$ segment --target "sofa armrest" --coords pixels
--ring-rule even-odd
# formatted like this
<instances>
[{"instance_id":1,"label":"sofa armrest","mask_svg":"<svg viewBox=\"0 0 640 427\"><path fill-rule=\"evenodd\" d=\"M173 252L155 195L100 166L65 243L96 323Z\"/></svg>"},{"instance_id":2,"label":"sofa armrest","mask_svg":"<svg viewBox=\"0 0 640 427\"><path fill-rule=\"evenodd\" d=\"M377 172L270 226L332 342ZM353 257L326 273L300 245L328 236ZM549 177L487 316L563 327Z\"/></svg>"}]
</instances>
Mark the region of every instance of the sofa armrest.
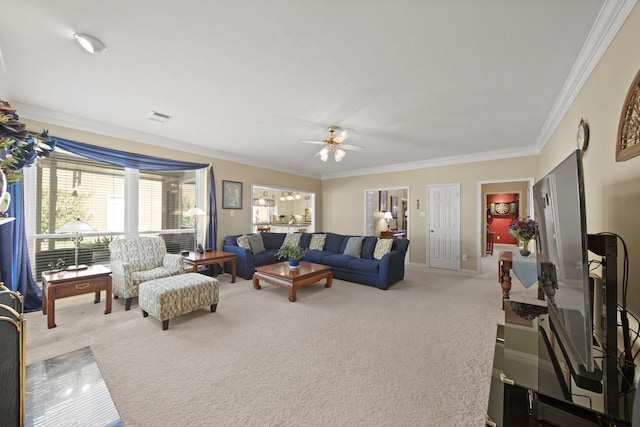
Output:
<instances>
[{"instance_id":1,"label":"sofa armrest","mask_svg":"<svg viewBox=\"0 0 640 427\"><path fill-rule=\"evenodd\" d=\"M175 274L183 274L185 271L183 257L178 254L165 254L163 258L162 266Z\"/></svg>"},{"instance_id":2,"label":"sofa armrest","mask_svg":"<svg viewBox=\"0 0 640 427\"><path fill-rule=\"evenodd\" d=\"M404 269L405 253L399 250L393 250L384 255L380 261L379 271L380 283L380 289L386 289L394 283L404 279Z\"/></svg>"},{"instance_id":3,"label":"sofa armrest","mask_svg":"<svg viewBox=\"0 0 640 427\"><path fill-rule=\"evenodd\" d=\"M131 273L132 271L132 267L130 263L112 260L110 263L110 267L112 272L112 291L114 295L126 298L132 297L136 295L130 295L130 290L133 285L133 281Z\"/></svg>"},{"instance_id":4,"label":"sofa armrest","mask_svg":"<svg viewBox=\"0 0 640 427\"><path fill-rule=\"evenodd\" d=\"M235 254L236 258L236 274L246 279L252 279L254 271L254 257L253 253L250 249L246 249L235 245L223 245L223 252L229 252Z\"/></svg>"}]
</instances>

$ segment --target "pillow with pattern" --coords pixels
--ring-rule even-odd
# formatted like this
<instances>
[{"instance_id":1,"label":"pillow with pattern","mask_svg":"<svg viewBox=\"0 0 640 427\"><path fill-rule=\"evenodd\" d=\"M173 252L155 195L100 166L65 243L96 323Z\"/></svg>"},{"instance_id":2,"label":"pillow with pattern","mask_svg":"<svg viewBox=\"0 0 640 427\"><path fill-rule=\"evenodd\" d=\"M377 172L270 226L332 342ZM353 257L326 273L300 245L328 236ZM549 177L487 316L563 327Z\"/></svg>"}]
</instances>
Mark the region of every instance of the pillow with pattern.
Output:
<instances>
[{"instance_id":1,"label":"pillow with pattern","mask_svg":"<svg viewBox=\"0 0 640 427\"><path fill-rule=\"evenodd\" d=\"M393 243L393 239L387 238L378 238L374 251L374 258L379 260L386 254L390 251Z\"/></svg>"},{"instance_id":2,"label":"pillow with pattern","mask_svg":"<svg viewBox=\"0 0 640 427\"><path fill-rule=\"evenodd\" d=\"M283 246L288 244L288 245L296 247L299 246L300 241L302 234L300 233L287 233L287 234L282 245Z\"/></svg>"},{"instance_id":3,"label":"pillow with pattern","mask_svg":"<svg viewBox=\"0 0 640 427\"><path fill-rule=\"evenodd\" d=\"M322 233L318 233L312 235L309 247L310 250L323 250L326 239L326 234Z\"/></svg>"},{"instance_id":4,"label":"pillow with pattern","mask_svg":"<svg viewBox=\"0 0 640 427\"><path fill-rule=\"evenodd\" d=\"M245 234L246 235L242 235L237 238L237 242L238 246L247 249L251 249L248 238L249 237Z\"/></svg>"}]
</instances>

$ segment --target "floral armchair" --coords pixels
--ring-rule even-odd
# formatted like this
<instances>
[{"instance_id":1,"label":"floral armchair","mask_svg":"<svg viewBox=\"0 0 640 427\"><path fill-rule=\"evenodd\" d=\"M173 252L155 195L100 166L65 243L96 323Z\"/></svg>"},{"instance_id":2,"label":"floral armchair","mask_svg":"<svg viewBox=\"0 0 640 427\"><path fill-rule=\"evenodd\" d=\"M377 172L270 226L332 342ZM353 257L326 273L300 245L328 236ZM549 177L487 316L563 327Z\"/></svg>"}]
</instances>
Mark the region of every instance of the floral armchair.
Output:
<instances>
[{"instance_id":1,"label":"floral armchair","mask_svg":"<svg viewBox=\"0 0 640 427\"><path fill-rule=\"evenodd\" d=\"M115 298L121 297L125 298L125 310L129 310L133 297L137 297L139 284L146 281L185 273L182 255L168 254L166 248L165 241L159 237L136 237L112 241L109 246L110 251L112 276L112 290Z\"/></svg>"}]
</instances>

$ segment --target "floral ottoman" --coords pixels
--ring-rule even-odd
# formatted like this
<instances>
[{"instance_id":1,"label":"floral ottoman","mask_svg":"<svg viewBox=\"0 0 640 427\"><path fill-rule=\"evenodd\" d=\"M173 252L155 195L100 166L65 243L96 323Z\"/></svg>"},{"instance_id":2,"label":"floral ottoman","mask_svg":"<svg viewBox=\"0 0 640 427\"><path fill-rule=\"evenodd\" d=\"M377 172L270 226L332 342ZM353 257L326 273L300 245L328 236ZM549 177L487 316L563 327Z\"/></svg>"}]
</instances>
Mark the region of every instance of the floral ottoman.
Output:
<instances>
[{"instance_id":1,"label":"floral ottoman","mask_svg":"<svg viewBox=\"0 0 640 427\"><path fill-rule=\"evenodd\" d=\"M145 318L150 314L162 321L162 329L167 331L169 319L209 306L212 313L216 311L218 299L218 280L212 277L198 273L187 273L143 282L139 286L139 305Z\"/></svg>"}]
</instances>

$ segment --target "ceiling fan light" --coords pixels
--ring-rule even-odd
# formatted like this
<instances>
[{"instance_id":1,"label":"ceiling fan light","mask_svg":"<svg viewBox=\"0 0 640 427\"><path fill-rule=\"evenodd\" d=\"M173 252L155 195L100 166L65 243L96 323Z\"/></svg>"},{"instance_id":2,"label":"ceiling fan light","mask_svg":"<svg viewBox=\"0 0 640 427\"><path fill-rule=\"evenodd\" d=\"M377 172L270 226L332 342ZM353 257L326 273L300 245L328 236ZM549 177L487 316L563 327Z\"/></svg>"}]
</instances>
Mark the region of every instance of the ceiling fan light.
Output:
<instances>
[{"instance_id":1,"label":"ceiling fan light","mask_svg":"<svg viewBox=\"0 0 640 427\"><path fill-rule=\"evenodd\" d=\"M78 42L87 52L92 53L97 53L102 52L106 50L106 45L100 40L93 36L86 34L79 33L75 33L74 37Z\"/></svg>"},{"instance_id":2,"label":"ceiling fan light","mask_svg":"<svg viewBox=\"0 0 640 427\"><path fill-rule=\"evenodd\" d=\"M339 148L335 150L335 161L338 162L342 160L346 154L347 153L343 150Z\"/></svg>"}]
</instances>

